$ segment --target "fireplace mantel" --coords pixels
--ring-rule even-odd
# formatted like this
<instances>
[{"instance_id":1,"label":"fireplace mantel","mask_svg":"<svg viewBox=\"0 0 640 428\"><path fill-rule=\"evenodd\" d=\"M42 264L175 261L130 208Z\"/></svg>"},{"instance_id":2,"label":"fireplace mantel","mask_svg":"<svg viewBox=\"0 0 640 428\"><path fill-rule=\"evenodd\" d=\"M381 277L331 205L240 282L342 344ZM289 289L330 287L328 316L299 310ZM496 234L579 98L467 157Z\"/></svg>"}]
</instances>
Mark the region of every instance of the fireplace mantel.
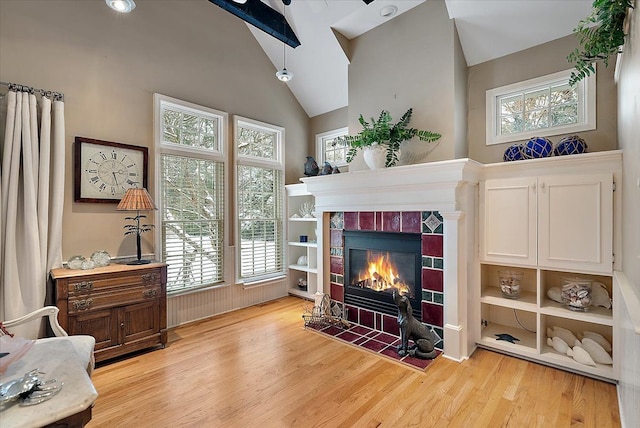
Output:
<instances>
[{"instance_id":1,"label":"fireplace mantel","mask_svg":"<svg viewBox=\"0 0 640 428\"><path fill-rule=\"evenodd\" d=\"M458 188L465 183L478 184L483 165L467 158L446 161L418 164L375 170L368 170L332 175L305 178L301 179L315 198L316 211L398 211L421 210L455 211L459 209L460 199Z\"/></svg>"},{"instance_id":2,"label":"fireplace mantel","mask_svg":"<svg viewBox=\"0 0 640 428\"><path fill-rule=\"evenodd\" d=\"M318 290L325 293L328 289L329 279L328 231L329 213L341 211L438 211L443 216L445 233L443 244L444 266L443 270L444 288L444 356L457 361L466 360L475 345L467 321L476 318L471 312L475 307L466 303L472 287L467 278L474 278L475 221L478 186L482 172L483 165L467 158L445 161L401 166L378 170L369 170L301 179L315 199L318 222Z\"/></svg>"}]
</instances>

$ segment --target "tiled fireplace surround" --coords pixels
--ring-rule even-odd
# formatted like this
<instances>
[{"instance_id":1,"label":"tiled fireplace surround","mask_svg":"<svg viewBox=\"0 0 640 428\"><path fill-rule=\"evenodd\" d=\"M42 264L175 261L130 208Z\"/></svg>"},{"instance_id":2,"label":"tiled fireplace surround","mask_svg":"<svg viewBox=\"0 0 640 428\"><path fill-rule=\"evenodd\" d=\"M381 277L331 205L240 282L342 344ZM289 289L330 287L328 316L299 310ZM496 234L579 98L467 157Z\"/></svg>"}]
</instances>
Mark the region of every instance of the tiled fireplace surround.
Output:
<instances>
[{"instance_id":1,"label":"tiled fireplace surround","mask_svg":"<svg viewBox=\"0 0 640 428\"><path fill-rule=\"evenodd\" d=\"M330 294L334 300L343 301L344 258L342 232L346 230L372 230L422 233L422 318L443 340L438 343L445 357L458 361L466 359L474 348L474 332L481 326L469 326L467 320L479 318L473 312L478 305L469 305L468 301L480 298L477 292L467 279L477 277L474 248L476 244L475 206L477 206L478 184L482 166L476 162L466 159L401 166L379 170L356 171L343 174L303 178L306 188L315 198L315 211L318 218L318 291ZM367 327L398 334L395 317L355 308L348 308L348 319Z\"/></svg>"},{"instance_id":2,"label":"tiled fireplace surround","mask_svg":"<svg viewBox=\"0 0 640 428\"><path fill-rule=\"evenodd\" d=\"M343 231L370 231L412 233L422 233L422 294L421 303L422 321L432 328L437 337L436 348L443 350L444 324L443 320L444 310L443 275L443 219L438 212L430 211L418 212L414 211L394 212L335 212L330 215L329 241L330 245L330 268L329 272L330 284L330 295L333 300L344 303L344 250ZM396 317L367 309L346 305L347 318L350 322L364 326L374 330L398 336L399 332Z\"/></svg>"}]
</instances>

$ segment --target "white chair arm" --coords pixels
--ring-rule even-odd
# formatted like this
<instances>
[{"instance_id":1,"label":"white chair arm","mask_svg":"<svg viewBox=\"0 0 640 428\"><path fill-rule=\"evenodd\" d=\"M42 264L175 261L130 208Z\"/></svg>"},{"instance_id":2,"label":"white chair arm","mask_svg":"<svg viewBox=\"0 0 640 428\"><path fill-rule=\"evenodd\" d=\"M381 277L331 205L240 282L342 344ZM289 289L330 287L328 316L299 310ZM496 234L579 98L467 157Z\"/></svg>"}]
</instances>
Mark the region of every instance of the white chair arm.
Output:
<instances>
[{"instance_id":1,"label":"white chair arm","mask_svg":"<svg viewBox=\"0 0 640 428\"><path fill-rule=\"evenodd\" d=\"M61 337L68 336L67 332L59 325L57 317L59 310L56 306L46 306L19 318L12 320L6 321L2 323L3 327L9 329L13 326L17 326L44 316L48 316L51 329L56 337Z\"/></svg>"}]
</instances>

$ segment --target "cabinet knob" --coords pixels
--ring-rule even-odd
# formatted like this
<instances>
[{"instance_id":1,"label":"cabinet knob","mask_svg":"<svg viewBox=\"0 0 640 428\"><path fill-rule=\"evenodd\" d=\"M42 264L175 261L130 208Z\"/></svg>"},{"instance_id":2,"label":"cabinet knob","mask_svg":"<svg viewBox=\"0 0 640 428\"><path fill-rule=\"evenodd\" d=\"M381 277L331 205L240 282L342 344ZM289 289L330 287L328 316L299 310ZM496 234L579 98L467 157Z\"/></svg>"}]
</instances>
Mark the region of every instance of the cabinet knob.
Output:
<instances>
[{"instance_id":1,"label":"cabinet knob","mask_svg":"<svg viewBox=\"0 0 640 428\"><path fill-rule=\"evenodd\" d=\"M125 325L124 322L121 322L120 327L124 329Z\"/></svg>"},{"instance_id":2,"label":"cabinet knob","mask_svg":"<svg viewBox=\"0 0 640 428\"><path fill-rule=\"evenodd\" d=\"M71 285L75 291L84 292L91 291L93 288L93 282L91 281L81 281L83 282L73 283Z\"/></svg>"},{"instance_id":3,"label":"cabinet knob","mask_svg":"<svg viewBox=\"0 0 640 428\"><path fill-rule=\"evenodd\" d=\"M157 281L159 277L158 274L154 273L149 273L151 274L146 274L142 275L142 281L148 283Z\"/></svg>"},{"instance_id":4,"label":"cabinet knob","mask_svg":"<svg viewBox=\"0 0 640 428\"><path fill-rule=\"evenodd\" d=\"M73 304L73 308L76 310L80 310L80 311L89 309L92 305L93 303L93 299L83 299L85 300L74 301Z\"/></svg>"}]
</instances>

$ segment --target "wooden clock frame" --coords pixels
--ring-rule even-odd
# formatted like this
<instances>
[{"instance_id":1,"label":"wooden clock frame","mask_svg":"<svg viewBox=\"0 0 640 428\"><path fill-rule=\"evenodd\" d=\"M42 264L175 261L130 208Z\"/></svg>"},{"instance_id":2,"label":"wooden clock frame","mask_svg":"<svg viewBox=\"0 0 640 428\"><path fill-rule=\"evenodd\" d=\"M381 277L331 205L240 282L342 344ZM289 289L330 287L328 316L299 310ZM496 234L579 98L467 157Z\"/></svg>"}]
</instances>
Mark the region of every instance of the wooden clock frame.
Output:
<instances>
[{"instance_id":1,"label":"wooden clock frame","mask_svg":"<svg viewBox=\"0 0 640 428\"><path fill-rule=\"evenodd\" d=\"M74 146L74 202L101 203L118 203L122 196L115 198L109 194L105 194L104 197L100 196L90 197L83 196L83 191L86 187L92 185L83 179L82 169L87 161L82 149L84 144L88 144L100 146L104 146L106 150L115 151L122 150L139 152L142 157L141 173L142 187L147 188L148 182L148 147L137 146L107 141L98 140L82 137L75 137Z\"/></svg>"}]
</instances>

